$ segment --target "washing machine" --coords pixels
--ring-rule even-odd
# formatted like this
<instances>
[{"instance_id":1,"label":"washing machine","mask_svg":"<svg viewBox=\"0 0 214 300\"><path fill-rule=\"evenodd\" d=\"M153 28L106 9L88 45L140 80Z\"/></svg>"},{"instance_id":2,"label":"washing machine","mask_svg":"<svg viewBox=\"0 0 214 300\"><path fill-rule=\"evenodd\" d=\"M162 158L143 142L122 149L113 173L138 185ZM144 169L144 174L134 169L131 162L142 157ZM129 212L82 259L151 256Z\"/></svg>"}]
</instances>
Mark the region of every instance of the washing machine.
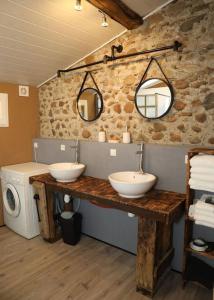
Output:
<instances>
[{"instance_id":1,"label":"washing machine","mask_svg":"<svg viewBox=\"0 0 214 300\"><path fill-rule=\"evenodd\" d=\"M9 228L20 235L28 239L30 239L40 234L37 207L35 202L34 197L35 192L33 186L29 182L29 178L30 176L48 173L48 165L32 162L7 166L1 168L1 180L3 199L4 223Z\"/></svg>"}]
</instances>

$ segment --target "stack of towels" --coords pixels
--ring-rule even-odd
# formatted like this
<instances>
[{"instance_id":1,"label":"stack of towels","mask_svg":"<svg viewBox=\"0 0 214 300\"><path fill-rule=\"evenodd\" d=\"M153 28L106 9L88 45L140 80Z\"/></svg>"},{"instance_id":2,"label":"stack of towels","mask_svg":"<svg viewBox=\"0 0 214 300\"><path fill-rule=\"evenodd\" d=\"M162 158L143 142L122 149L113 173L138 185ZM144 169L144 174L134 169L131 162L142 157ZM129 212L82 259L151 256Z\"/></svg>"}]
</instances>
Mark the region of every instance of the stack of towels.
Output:
<instances>
[{"instance_id":1,"label":"stack of towels","mask_svg":"<svg viewBox=\"0 0 214 300\"><path fill-rule=\"evenodd\" d=\"M189 216L195 220L195 224L207 226L213 228L214 228L214 204L205 203L205 201L201 200L197 200L195 204L189 206Z\"/></svg>"},{"instance_id":2,"label":"stack of towels","mask_svg":"<svg viewBox=\"0 0 214 300\"><path fill-rule=\"evenodd\" d=\"M192 189L214 192L214 155L199 154L190 159L190 167L191 165L189 184Z\"/></svg>"}]
</instances>

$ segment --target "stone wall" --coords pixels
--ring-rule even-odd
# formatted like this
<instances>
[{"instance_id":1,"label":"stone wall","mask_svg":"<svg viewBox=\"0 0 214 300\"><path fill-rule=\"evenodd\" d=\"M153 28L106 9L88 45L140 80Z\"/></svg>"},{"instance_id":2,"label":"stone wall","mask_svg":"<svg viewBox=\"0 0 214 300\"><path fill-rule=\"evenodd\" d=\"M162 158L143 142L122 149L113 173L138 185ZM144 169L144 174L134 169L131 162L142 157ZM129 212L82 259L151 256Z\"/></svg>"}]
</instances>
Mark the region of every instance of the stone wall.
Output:
<instances>
[{"instance_id":1,"label":"stone wall","mask_svg":"<svg viewBox=\"0 0 214 300\"><path fill-rule=\"evenodd\" d=\"M41 137L70 139L78 137L82 139L97 140L98 132L102 126L106 131L108 138L114 136L120 139L127 124L134 142L142 140L149 143L170 144L188 144L213 145L214 141L214 0L178 0L170 4L154 15L148 18L140 28L126 33L115 41L84 60L80 64L86 63L101 59L106 54L110 55L110 48L112 44L122 44L124 48L123 54L161 46L171 45L175 39L183 43L182 51L177 53L172 51L158 55L158 60L173 86L175 94L175 102L168 115L158 120L148 120L139 115L134 106L134 98L135 90L147 66L149 57L134 58L130 60L118 61L114 65L110 63L93 68L93 74L104 99L104 111L98 121L90 122L83 122L76 112L76 100L85 72L72 73L60 79L53 79L39 89L41 126L40 131ZM154 64L148 75L161 77L160 71ZM92 84L88 80L86 85Z\"/></svg>"}]
</instances>

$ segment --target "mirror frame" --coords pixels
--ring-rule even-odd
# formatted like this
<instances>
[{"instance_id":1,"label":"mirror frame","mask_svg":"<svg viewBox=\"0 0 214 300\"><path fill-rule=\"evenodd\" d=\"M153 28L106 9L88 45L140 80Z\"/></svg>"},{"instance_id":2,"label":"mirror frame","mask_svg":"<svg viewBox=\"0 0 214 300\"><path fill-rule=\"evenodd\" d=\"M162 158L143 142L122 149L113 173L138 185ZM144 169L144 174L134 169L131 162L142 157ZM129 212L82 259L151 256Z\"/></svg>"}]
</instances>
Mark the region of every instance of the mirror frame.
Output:
<instances>
[{"instance_id":1,"label":"mirror frame","mask_svg":"<svg viewBox=\"0 0 214 300\"><path fill-rule=\"evenodd\" d=\"M98 89L92 88L89 87L89 88L82 89L77 98L77 110L80 117L80 118L86 122L92 122L98 119L102 113L103 111L104 106L103 102L103 98L101 93ZM81 96L86 90L92 90L97 91L95 92L99 95L101 102L101 107L100 111L95 118L91 120L87 120L84 118L83 117L80 113L79 109L78 104L79 101Z\"/></svg>"},{"instance_id":2,"label":"mirror frame","mask_svg":"<svg viewBox=\"0 0 214 300\"><path fill-rule=\"evenodd\" d=\"M135 94L134 103L135 101L135 106L139 114L143 117L149 120L153 120L162 118L163 117L168 114L168 113L172 107L172 106L174 102L174 93L172 85L167 81L163 79L155 77L153 78L149 78L139 83L136 89ZM157 79L163 81L168 87L171 93L171 99L170 104L168 108L165 113L160 116L154 118L150 118L143 115L140 111L137 105L137 94L140 88L143 84L152 79Z\"/></svg>"}]
</instances>

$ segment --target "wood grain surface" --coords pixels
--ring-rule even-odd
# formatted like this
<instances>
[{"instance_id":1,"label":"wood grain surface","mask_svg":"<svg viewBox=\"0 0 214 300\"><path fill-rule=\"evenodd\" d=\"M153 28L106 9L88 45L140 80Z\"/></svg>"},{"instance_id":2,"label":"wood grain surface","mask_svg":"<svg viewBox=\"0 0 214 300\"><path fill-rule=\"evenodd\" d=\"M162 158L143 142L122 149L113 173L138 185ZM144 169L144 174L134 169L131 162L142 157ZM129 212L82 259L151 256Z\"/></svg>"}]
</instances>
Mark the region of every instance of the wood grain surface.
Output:
<instances>
[{"instance_id":1,"label":"wood grain surface","mask_svg":"<svg viewBox=\"0 0 214 300\"><path fill-rule=\"evenodd\" d=\"M195 196L195 190L191 188L189 184L189 180L191 176L191 169L190 160L195 156L201 153L209 155L214 155L214 149L208 148L193 148L188 151L188 158L186 168L186 192L185 213L185 217L184 238L184 242L183 263L183 274L184 284L186 283L186 279L187 263L189 255L194 255L198 256L205 257L211 260L214 260L214 251L201 252L192 250L189 245L191 240L193 236L193 232L194 218L191 218L188 216L189 210L190 205L193 204Z\"/></svg>"},{"instance_id":2,"label":"wood grain surface","mask_svg":"<svg viewBox=\"0 0 214 300\"><path fill-rule=\"evenodd\" d=\"M118 22L129 30L134 29L138 27L143 24L143 18L134 11L127 6L123 1L119 0L86 0L96 7L105 13L113 19Z\"/></svg>"},{"instance_id":3,"label":"wood grain surface","mask_svg":"<svg viewBox=\"0 0 214 300\"><path fill-rule=\"evenodd\" d=\"M43 238L47 240L49 240L50 236L50 231L48 215L47 202L45 188L45 184L40 182L34 182L33 185L34 188L39 197L39 200L37 200L37 204L40 220L40 233Z\"/></svg>"},{"instance_id":4,"label":"wood grain surface","mask_svg":"<svg viewBox=\"0 0 214 300\"><path fill-rule=\"evenodd\" d=\"M56 191L61 191L67 194L89 200L95 200L99 203L133 213L140 216L143 216L167 223L173 222L173 220L181 215L184 210L185 198L185 194L167 191L157 190L154 189L148 192L144 197L137 199L131 199L120 197L107 180L86 176L81 176L76 182L64 183L57 182L50 174L44 174L30 177L30 184L36 181L44 183L49 190Z\"/></svg>"},{"instance_id":5,"label":"wood grain surface","mask_svg":"<svg viewBox=\"0 0 214 300\"><path fill-rule=\"evenodd\" d=\"M88 237L83 236L79 244L73 247L65 244L61 241L51 244L44 242L39 236L29 241L14 233L5 227L0 227L0 299L3 300L109 300L148 300L149 298L136 292L135 285L135 256ZM163 281L154 299L159 300L212 300L212 291L206 289L193 283L189 283L184 290L182 287L182 279L180 274L170 271Z\"/></svg>"},{"instance_id":6,"label":"wood grain surface","mask_svg":"<svg viewBox=\"0 0 214 300\"><path fill-rule=\"evenodd\" d=\"M173 256L172 239L172 223L176 217L180 215L184 209L185 195L173 192L163 191L153 189L140 199L129 199L120 197L116 191L111 187L110 183L106 180L85 176L80 177L76 182L66 183L57 182L49 173L30 177L30 183L38 185L43 184L43 190L42 194L46 193L47 205L47 211L49 223L50 242L54 242L58 240L56 223L53 218L53 205L54 201L53 196L55 191L59 191L83 199L96 201L96 204L109 205L112 207L134 213L139 216L137 257L136 260L136 275L137 291L152 297L157 290L158 284L160 278L170 266L171 260Z\"/></svg>"}]
</instances>

